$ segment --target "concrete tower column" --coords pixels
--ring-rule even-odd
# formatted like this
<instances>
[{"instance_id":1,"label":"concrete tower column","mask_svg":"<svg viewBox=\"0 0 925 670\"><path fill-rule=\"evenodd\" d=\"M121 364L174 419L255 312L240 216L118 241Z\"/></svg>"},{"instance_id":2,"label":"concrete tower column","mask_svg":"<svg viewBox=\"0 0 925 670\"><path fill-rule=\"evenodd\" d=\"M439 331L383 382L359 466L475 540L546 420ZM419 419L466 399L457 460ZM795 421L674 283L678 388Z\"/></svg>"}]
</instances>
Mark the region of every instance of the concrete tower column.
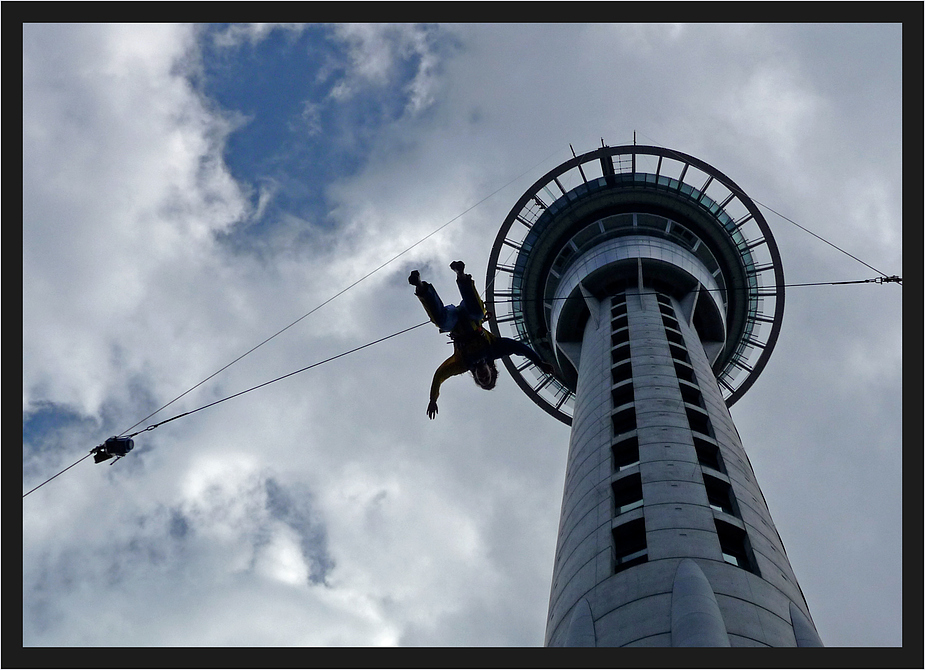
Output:
<instances>
[{"instance_id":1,"label":"concrete tower column","mask_svg":"<svg viewBox=\"0 0 925 670\"><path fill-rule=\"evenodd\" d=\"M700 341L687 322L683 302L642 287L593 304L580 347L578 381L548 619L547 645L555 646L592 638L598 646L796 646L791 607L805 616L809 613Z\"/></svg>"}]
</instances>

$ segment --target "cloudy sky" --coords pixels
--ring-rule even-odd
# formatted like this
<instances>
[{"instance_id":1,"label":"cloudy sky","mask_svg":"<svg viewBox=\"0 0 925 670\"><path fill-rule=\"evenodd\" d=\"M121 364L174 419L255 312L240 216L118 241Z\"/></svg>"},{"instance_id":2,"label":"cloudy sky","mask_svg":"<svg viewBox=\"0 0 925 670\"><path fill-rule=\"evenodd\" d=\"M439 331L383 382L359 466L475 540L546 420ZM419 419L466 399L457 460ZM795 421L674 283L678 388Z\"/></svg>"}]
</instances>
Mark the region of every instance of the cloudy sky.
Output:
<instances>
[{"instance_id":1,"label":"cloudy sky","mask_svg":"<svg viewBox=\"0 0 925 670\"><path fill-rule=\"evenodd\" d=\"M31 489L447 223L441 230L140 426L163 420L419 323L426 318L405 279L414 267L455 301L450 261L461 257L481 284L494 235L523 189L572 153L637 141L692 153L727 174L753 197L884 272L902 276L902 28L898 25L105 25L23 25L23 493ZM503 370L497 389L487 394L462 377L445 383L436 421L425 416L430 376L450 350L436 329L426 326L137 436L135 451L112 466L87 460L23 499L23 645L542 645L569 430L532 404ZM902 287L872 284L789 288L780 342L760 379L732 411L819 632L827 646L902 644ZM791 283L870 279L878 273L767 211Z\"/></svg>"}]
</instances>

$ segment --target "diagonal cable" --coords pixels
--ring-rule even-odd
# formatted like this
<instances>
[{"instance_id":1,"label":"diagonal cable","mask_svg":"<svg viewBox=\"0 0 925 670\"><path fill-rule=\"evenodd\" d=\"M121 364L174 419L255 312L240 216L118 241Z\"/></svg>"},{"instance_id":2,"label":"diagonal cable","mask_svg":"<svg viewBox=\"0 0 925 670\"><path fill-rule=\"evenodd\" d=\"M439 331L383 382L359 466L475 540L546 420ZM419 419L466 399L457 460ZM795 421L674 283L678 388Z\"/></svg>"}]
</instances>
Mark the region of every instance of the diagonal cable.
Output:
<instances>
[{"instance_id":1,"label":"diagonal cable","mask_svg":"<svg viewBox=\"0 0 925 670\"><path fill-rule=\"evenodd\" d=\"M752 199L755 203L794 225L800 229L832 247L855 260L877 273L883 277L887 276L886 274L854 255L841 248L786 216L778 212L769 206L753 198Z\"/></svg>"},{"instance_id":2,"label":"diagonal cable","mask_svg":"<svg viewBox=\"0 0 925 670\"><path fill-rule=\"evenodd\" d=\"M560 150L556 150L529 168L466 209L422 238L358 279L311 310L242 354L235 359L131 426L119 434L122 436L157 414L253 352L351 289L438 233L456 221L548 160Z\"/></svg>"},{"instance_id":3,"label":"diagonal cable","mask_svg":"<svg viewBox=\"0 0 925 670\"><path fill-rule=\"evenodd\" d=\"M133 437L143 432L151 431L162 425L248 393L338 359L406 333L430 323L428 320L409 327L315 363L226 397L151 425L142 430L131 434L124 437ZM93 451L89 453L24 494L23 498L78 464L91 455Z\"/></svg>"},{"instance_id":4,"label":"diagonal cable","mask_svg":"<svg viewBox=\"0 0 925 670\"><path fill-rule=\"evenodd\" d=\"M750 198L753 202L794 225L800 229L855 260L877 273L883 277L887 277L886 273L881 271L852 254L841 248L786 216L754 198ZM661 144L652 138L640 133L649 139L654 145L670 152L675 153L672 149ZM679 160L682 158L678 155Z\"/></svg>"}]
</instances>

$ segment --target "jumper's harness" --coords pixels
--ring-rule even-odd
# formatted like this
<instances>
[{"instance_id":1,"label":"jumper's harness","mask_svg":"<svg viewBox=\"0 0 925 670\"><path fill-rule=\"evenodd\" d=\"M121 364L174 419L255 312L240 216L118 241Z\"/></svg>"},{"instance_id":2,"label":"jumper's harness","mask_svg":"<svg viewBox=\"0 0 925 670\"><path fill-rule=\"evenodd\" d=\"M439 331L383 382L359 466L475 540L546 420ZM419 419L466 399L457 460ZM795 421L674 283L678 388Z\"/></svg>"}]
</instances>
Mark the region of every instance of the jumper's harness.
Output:
<instances>
[{"instance_id":1,"label":"jumper's harness","mask_svg":"<svg viewBox=\"0 0 925 670\"><path fill-rule=\"evenodd\" d=\"M460 322L448 334L450 341L461 355L469 368L488 357L485 355L496 337L480 325L489 319L489 315L483 310L484 317L478 322L468 318L464 319L465 323Z\"/></svg>"}]
</instances>

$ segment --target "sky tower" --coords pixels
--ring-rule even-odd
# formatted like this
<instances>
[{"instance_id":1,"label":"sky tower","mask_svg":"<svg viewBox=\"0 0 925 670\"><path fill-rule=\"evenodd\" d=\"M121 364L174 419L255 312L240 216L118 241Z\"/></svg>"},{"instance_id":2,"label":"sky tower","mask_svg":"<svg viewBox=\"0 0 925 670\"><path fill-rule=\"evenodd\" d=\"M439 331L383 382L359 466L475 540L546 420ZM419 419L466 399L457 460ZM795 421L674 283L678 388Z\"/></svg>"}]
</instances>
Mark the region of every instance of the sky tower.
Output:
<instances>
[{"instance_id":1,"label":"sky tower","mask_svg":"<svg viewBox=\"0 0 925 670\"><path fill-rule=\"evenodd\" d=\"M517 383L534 402L572 427L545 639L546 646L818 646L822 644L728 409L754 382L766 364L779 334L784 306L784 276L777 246L759 209L731 179L699 159L669 149L635 145L601 148L564 162L537 181L516 203L497 234L488 263L486 297L493 333L522 340L556 366L556 375L547 375L531 364L504 363Z\"/></svg>"}]
</instances>

